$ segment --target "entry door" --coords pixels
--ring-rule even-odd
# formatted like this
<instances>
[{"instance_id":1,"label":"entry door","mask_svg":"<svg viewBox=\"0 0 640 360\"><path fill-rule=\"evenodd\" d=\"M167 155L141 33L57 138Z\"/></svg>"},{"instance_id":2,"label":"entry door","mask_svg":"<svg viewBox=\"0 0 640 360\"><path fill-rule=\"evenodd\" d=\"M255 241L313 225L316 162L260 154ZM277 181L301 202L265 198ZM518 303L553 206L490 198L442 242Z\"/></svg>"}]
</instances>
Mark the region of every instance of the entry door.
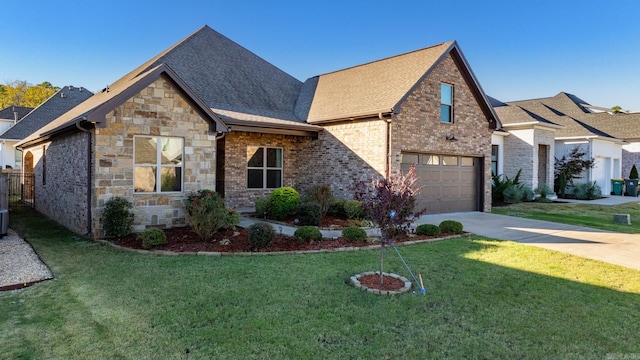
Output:
<instances>
[{"instance_id":1,"label":"entry door","mask_svg":"<svg viewBox=\"0 0 640 360\"><path fill-rule=\"evenodd\" d=\"M544 145L540 144L538 151L538 184L547 184L548 174L548 169L549 145Z\"/></svg>"}]
</instances>

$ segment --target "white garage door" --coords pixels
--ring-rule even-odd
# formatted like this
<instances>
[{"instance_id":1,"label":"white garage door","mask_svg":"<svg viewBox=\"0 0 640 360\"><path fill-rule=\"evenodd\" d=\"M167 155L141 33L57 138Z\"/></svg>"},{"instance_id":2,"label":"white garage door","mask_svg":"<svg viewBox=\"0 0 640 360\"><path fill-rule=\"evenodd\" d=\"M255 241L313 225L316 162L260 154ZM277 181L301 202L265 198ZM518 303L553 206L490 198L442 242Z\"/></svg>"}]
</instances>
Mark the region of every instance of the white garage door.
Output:
<instances>
[{"instance_id":1,"label":"white garage door","mask_svg":"<svg viewBox=\"0 0 640 360\"><path fill-rule=\"evenodd\" d=\"M417 201L417 209L425 208L427 214L468 211L480 211L481 178L482 158L434 154L403 153L401 169L405 174L411 166L415 166L418 186L422 188Z\"/></svg>"}]
</instances>

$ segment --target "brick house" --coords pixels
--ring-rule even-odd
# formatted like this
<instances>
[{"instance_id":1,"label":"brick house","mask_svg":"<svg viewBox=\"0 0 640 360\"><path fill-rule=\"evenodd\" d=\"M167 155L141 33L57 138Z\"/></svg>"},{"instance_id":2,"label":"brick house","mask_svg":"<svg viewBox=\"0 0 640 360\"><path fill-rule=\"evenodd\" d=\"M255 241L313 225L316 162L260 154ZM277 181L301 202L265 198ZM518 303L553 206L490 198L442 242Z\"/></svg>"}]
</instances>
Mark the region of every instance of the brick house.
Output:
<instances>
[{"instance_id":1,"label":"brick house","mask_svg":"<svg viewBox=\"0 0 640 360\"><path fill-rule=\"evenodd\" d=\"M622 169L626 169L626 175L631 167L630 160L633 147L627 149L625 157L624 148L630 146L628 142L640 138L640 133L636 125L640 119L637 114L610 114L600 108L594 107L574 95L562 92L552 97L508 102L504 103L492 98L492 104L502 123L503 127L510 135L504 139L504 151L509 154L504 159L504 174L510 177L514 176L518 170L522 169L521 180L533 189L544 182L553 188L555 158L560 158L577 146L595 160L595 166L584 173L576 182L596 182L605 196L611 192L611 178L621 178ZM624 167L625 160L628 166Z\"/></svg>"},{"instance_id":2,"label":"brick house","mask_svg":"<svg viewBox=\"0 0 640 360\"><path fill-rule=\"evenodd\" d=\"M225 197L226 205L251 209L256 198L268 195L275 187L290 186L302 191L313 185L329 184L336 196L351 198L351 188L356 182L416 167L423 190L419 201L429 212L488 211L491 204L491 133L500 123L457 44L450 42L312 78L303 83L206 26L159 54L91 98L28 137L19 146L35 158L37 209L74 231L94 237L103 236L100 218L105 201L114 196L124 196L134 204L135 230L140 231L149 226L171 227L186 225L181 203L188 192L203 189L214 189Z\"/></svg>"}]
</instances>

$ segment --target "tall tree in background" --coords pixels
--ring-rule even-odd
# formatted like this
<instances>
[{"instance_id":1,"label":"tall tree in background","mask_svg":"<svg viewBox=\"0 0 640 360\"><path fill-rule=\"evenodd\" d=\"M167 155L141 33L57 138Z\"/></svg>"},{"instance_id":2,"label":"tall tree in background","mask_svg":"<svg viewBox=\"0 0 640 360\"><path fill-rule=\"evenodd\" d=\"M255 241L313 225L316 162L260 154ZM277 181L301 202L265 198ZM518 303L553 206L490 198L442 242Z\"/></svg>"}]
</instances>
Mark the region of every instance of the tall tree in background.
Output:
<instances>
[{"instance_id":1,"label":"tall tree in background","mask_svg":"<svg viewBox=\"0 0 640 360\"><path fill-rule=\"evenodd\" d=\"M46 100L61 88L57 87L46 81L40 84L33 85L21 80L17 80L0 86L0 108L4 108L10 106L17 106L36 107Z\"/></svg>"}]
</instances>

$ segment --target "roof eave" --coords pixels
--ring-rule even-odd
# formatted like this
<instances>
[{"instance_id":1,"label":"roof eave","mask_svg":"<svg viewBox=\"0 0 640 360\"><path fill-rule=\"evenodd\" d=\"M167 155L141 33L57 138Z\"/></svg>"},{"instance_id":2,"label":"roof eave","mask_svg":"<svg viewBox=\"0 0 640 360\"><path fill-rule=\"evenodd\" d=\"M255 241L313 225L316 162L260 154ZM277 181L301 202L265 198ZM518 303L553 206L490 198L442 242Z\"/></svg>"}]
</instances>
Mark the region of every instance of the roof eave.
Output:
<instances>
[{"instance_id":1,"label":"roof eave","mask_svg":"<svg viewBox=\"0 0 640 360\"><path fill-rule=\"evenodd\" d=\"M315 125L339 122L350 121L365 119L377 118L381 118L385 116L394 115L395 113L393 109L381 109L373 112L369 111L351 115L347 116L325 118L321 119L307 120L309 124Z\"/></svg>"}]
</instances>

